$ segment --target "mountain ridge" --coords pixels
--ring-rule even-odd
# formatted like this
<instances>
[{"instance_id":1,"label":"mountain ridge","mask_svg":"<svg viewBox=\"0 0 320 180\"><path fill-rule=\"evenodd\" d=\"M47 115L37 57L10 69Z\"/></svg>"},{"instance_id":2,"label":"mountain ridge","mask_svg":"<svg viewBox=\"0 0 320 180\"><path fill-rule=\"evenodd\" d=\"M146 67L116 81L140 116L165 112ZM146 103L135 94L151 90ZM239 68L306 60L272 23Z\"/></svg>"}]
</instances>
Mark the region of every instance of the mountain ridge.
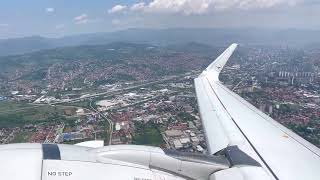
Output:
<instances>
[{"instance_id":1,"label":"mountain ridge","mask_svg":"<svg viewBox=\"0 0 320 180\"><path fill-rule=\"evenodd\" d=\"M84 34L60 37L58 38L49 38L38 36L34 36L21 38L7 39L0 39L0 56L3 56L27 53L45 49L51 49L59 47L86 45L102 45L114 42L122 42L154 44L161 46L166 46L172 44L181 44L189 42L192 42L211 45L222 45L224 46L236 42L240 44L261 45L276 45L300 47L312 44L320 44L320 31L314 30L299 30L295 29L275 30L270 29L266 30L251 28L234 29L212 28L183 28L161 29L138 29L134 28L112 32L104 32Z\"/></svg>"}]
</instances>

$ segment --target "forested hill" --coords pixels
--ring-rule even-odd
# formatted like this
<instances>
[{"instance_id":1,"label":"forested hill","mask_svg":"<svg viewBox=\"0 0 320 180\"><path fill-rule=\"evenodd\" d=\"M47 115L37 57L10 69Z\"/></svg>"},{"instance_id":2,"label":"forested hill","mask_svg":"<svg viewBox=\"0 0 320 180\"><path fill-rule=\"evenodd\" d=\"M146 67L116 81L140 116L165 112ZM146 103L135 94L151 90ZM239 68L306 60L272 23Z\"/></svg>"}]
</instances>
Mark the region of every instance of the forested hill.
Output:
<instances>
[{"instance_id":1,"label":"forested hill","mask_svg":"<svg viewBox=\"0 0 320 180\"><path fill-rule=\"evenodd\" d=\"M163 47L147 44L139 44L118 42L105 45L91 45L50 49L25 54L0 57L0 82L1 88L6 88L6 86L15 86L19 89L38 87L40 88L47 87L54 87L58 89L66 87L85 86L99 85L105 83L112 83L122 81L135 81L155 79L167 75L180 73L203 69L213 58L225 48L224 46L218 47L213 47L208 45L191 42L186 44L177 44Z\"/></svg>"},{"instance_id":2,"label":"forested hill","mask_svg":"<svg viewBox=\"0 0 320 180\"><path fill-rule=\"evenodd\" d=\"M236 42L240 44L255 45L280 45L285 46L298 47L315 44L320 44L320 31L288 29L281 30L246 28L239 29L195 28L177 28L173 29L129 29L120 31L112 32L85 34L68 36L57 38L48 38L36 36L22 38L6 39L0 40L0 56L20 54L46 49L50 49L60 47L86 45L102 45L114 42L123 42L153 44L162 46L166 46L172 44L184 44L190 42L194 42L212 45L225 45Z\"/></svg>"}]
</instances>

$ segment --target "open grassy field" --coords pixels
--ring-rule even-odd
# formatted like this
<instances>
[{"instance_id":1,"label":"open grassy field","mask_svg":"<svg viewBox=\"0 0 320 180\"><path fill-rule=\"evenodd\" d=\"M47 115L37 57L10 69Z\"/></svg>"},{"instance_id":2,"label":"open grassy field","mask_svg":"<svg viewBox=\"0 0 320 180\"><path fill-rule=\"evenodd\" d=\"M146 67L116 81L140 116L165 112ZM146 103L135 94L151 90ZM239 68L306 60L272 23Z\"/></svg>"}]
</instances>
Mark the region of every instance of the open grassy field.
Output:
<instances>
[{"instance_id":1,"label":"open grassy field","mask_svg":"<svg viewBox=\"0 0 320 180\"><path fill-rule=\"evenodd\" d=\"M159 146L163 144L164 142L161 134L159 128L158 130L157 126L151 123L148 123L144 124L137 122L139 123L135 123L137 130L136 128L136 132L133 137L133 143L139 145L144 145Z\"/></svg>"},{"instance_id":2,"label":"open grassy field","mask_svg":"<svg viewBox=\"0 0 320 180\"><path fill-rule=\"evenodd\" d=\"M34 134L31 132L22 132L18 134L17 134L12 142L13 143L23 143L28 142L29 138Z\"/></svg>"},{"instance_id":3,"label":"open grassy field","mask_svg":"<svg viewBox=\"0 0 320 180\"><path fill-rule=\"evenodd\" d=\"M6 102L1 102L0 105L0 127L9 127L22 126L26 124L33 123L37 123L55 121L63 121L67 120L66 116L65 115L65 110L68 109L74 112L75 112L76 108L67 107L44 105L40 106L36 106L24 103Z\"/></svg>"},{"instance_id":4,"label":"open grassy field","mask_svg":"<svg viewBox=\"0 0 320 180\"><path fill-rule=\"evenodd\" d=\"M18 103L10 101L0 101L0 114L3 113L13 111L18 111L18 110L32 107L34 106L27 103Z\"/></svg>"},{"instance_id":5,"label":"open grassy field","mask_svg":"<svg viewBox=\"0 0 320 180\"><path fill-rule=\"evenodd\" d=\"M78 107L89 108L89 105L90 101L89 100L85 100L85 101L74 102L68 103L63 103L60 105L70 106L74 106Z\"/></svg>"}]
</instances>

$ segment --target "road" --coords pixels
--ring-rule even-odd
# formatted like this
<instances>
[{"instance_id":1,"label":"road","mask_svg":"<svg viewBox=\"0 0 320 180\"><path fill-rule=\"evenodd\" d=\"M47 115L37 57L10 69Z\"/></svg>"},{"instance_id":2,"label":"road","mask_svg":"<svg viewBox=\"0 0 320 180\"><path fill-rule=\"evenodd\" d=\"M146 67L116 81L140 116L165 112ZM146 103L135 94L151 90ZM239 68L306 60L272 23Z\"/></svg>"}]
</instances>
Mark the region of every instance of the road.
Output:
<instances>
[{"instance_id":1,"label":"road","mask_svg":"<svg viewBox=\"0 0 320 180\"><path fill-rule=\"evenodd\" d=\"M235 91L238 87L244 80L248 78L249 75L246 75L248 76L244 76L246 77L244 78L232 88L232 91Z\"/></svg>"},{"instance_id":2,"label":"road","mask_svg":"<svg viewBox=\"0 0 320 180\"><path fill-rule=\"evenodd\" d=\"M77 102L86 99L90 99L90 101L89 105L90 109L98 114L103 118L108 121L109 125L108 133L109 135L108 144L110 145L112 141L112 136L114 125L110 117L108 117L104 114L93 107L93 99L100 96L108 94L108 96L118 95L137 88L140 88L148 86L162 83L176 79L179 79L184 78L187 76L191 76L199 74L199 72L195 72L191 73L187 73L179 75L173 76L159 80L145 83L142 84L129 87L118 90L111 91L99 93L92 94L87 96L68 100L69 101L50 103L49 105L51 105L64 106L60 104ZM127 106L130 106L141 103L143 102L137 102L137 103L129 105ZM36 104L39 105L47 105L49 104ZM126 107L122 107L120 108L124 108ZM76 106L71 106L74 107Z\"/></svg>"},{"instance_id":3,"label":"road","mask_svg":"<svg viewBox=\"0 0 320 180\"><path fill-rule=\"evenodd\" d=\"M89 99L97 97L108 94L109 96L116 95L120 94L124 92L138 88L142 88L143 87L152 85L162 83L168 81L175 80L173 79L185 78L186 76L190 76L198 74L198 72L193 72L195 73L187 73L180 75L172 76L159 80L149 82L138 85L133 86L117 90L110 91L99 93L92 94L84 97L76 98L61 102L50 103L50 105L54 105L66 103L71 103L80 101L85 99Z\"/></svg>"},{"instance_id":4,"label":"road","mask_svg":"<svg viewBox=\"0 0 320 180\"><path fill-rule=\"evenodd\" d=\"M111 145L112 136L113 130L113 126L114 126L112 121L111 118L110 118L106 116L101 112L96 109L92 106L93 100L91 100L89 104L90 107L92 111L96 112L97 113L106 120L108 121L109 125L109 131L108 129L109 136L108 145Z\"/></svg>"}]
</instances>

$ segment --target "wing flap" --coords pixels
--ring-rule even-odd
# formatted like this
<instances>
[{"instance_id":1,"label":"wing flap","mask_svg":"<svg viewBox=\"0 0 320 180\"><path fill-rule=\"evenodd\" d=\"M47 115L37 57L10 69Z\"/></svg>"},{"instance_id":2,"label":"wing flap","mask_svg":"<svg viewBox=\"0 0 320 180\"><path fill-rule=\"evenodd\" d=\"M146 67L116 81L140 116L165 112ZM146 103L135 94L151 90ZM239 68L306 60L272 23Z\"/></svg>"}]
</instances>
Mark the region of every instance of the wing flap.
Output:
<instances>
[{"instance_id":1,"label":"wing flap","mask_svg":"<svg viewBox=\"0 0 320 180\"><path fill-rule=\"evenodd\" d=\"M201 78L199 78L195 80L196 92L198 99L198 104L200 112L201 119L203 119L203 127L205 132L208 150L211 154L213 154L227 147L229 143L229 140L227 135L221 123L221 121L217 120L207 121L207 119L217 119L228 118L226 117L219 117L218 113L216 112L220 109L212 104L213 101L214 103L215 96L206 90L206 86L207 87Z\"/></svg>"},{"instance_id":2,"label":"wing flap","mask_svg":"<svg viewBox=\"0 0 320 180\"><path fill-rule=\"evenodd\" d=\"M210 83L207 78L208 76L213 78L218 79L219 74L226 63L236 48L238 44L233 44L227 49L212 63L206 69L199 77L195 79L195 86L199 109L207 142L208 150L210 154L214 154L226 148L231 141L237 139L239 133L236 127L232 122L231 118L224 108L221 103L217 103L219 99L216 94L212 89ZM233 136L235 138L229 138Z\"/></svg>"}]
</instances>

